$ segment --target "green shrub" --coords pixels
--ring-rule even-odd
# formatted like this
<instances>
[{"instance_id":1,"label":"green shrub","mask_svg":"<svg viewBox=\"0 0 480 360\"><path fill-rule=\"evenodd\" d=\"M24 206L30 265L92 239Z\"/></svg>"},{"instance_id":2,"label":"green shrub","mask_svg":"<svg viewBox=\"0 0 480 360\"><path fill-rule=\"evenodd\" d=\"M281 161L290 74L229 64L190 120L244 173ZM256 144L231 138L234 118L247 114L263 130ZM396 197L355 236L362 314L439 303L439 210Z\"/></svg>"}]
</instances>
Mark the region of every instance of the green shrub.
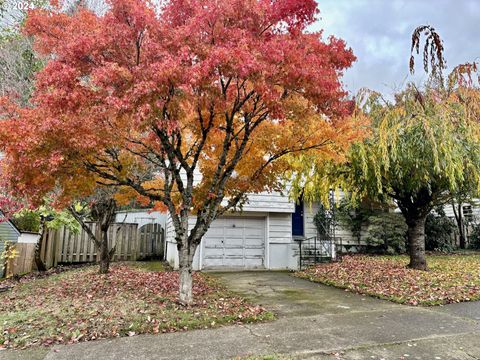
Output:
<instances>
[{"instance_id":1,"label":"green shrub","mask_svg":"<svg viewBox=\"0 0 480 360\"><path fill-rule=\"evenodd\" d=\"M367 252L386 254L391 255L404 253L406 249L406 240L407 226L402 215L397 213L383 212L371 215L367 219L367 223L365 240L367 243Z\"/></svg>"},{"instance_id":2,"label":"green shrub","mask_svg":"<svg viewBox=\"0 0 480 360\"><path fill-rule=\"evenodd\" d=\"M476 250L480 250L480 225L479 223L474 223L472 226L472 228L471 232L469 236L469 247L472 249Z\"/></svg>"},{"instance_id":3,"label":"green shrub","mask_svg":"<svg viewBox=\"0 0 480 360\"><path fill-rule=\"evenodd\" d=\"M35 233L39 232L40 224L40 215L37 211L27 210L23 210L18 213L14 215L12 221L15 225L20 231L29 232L35 232Z\"/></svg>"},{"instance_id":4,"label":"green shrub","mask_svg":"<svg viewBox=\"0 0 480 360\"><path fill-rule=\"evenodd\" d=\"M456 226L454 221L446 216L444 211L442 208L438 208L427 216L425 226L425 242L426 250L432 251L451 252L455 249L452 243L452 236Z\"/></svg>"},{"instance_id":5,"label":"green shrub","mask_svg":"<svg viewBox=\"0 0 480 360\"><path fill-rule=\"evenodd\" d=\"M388 204L375 202L367 199L355 206L345 200L341 201L337 209L336 216L339 224L352 232L352 236L357 239L359 243L366 243L365 251L369 253L386 254L398 254L405 253L407 226L402 215L398 213L392 213Z\"/></svg>"}]
</instances>

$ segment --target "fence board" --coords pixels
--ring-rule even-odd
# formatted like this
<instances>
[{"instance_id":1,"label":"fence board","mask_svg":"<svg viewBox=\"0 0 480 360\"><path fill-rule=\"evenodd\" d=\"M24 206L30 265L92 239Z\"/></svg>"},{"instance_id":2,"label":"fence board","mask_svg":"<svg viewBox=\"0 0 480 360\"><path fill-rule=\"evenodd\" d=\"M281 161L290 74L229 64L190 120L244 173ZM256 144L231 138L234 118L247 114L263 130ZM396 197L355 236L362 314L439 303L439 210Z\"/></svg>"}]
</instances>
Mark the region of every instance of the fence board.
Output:
<instances>
[{"instance_id":1,"label":"fence board","mask_svg":"<svg viewBox=\"0 0 480 360\"><path fill-rule=\"evenodd\" d=\"M79 262L79 257L78 259L79 251L79 239L80 241L79 233L74 233L72 234L73 240L73 252L72 256L74 260L72 261L76 262Z\"/></svg>"},{"instance_id":2,"label":"fence board","mask_svg":"<svg viewBox=\"0 0 480 360\"><path fill-rule=\"evenodd\" d=\"M128 223L116 223L111 226L108 234L110 247L116 246L116 250L112 261L145 259L148 258L163 258L164 252L164 232L162 228L159 224L148 224L143 226L139 229L138 224ZM65 226L57 230L52 230L46 231L42 240L40 251L42 259L48 268L55 266L59 263L69 263L92 262L98 261L99 255L94 243L83 229L77 234L70 231ZM95 223L89 223L87 224L93 233L100 237L100 232ZM27 254L22 254L22 258L27 257Z\"/></svg>"},{"instance_id":3,"label":"fence board","mask_svg":"<svg viewBox=\"0 0 480 360\"><path fill-rule=\"evenodd\" d=\"M88 253L88 258L87 262L92 262L96 261L96 257L95 248L93 241L89 238L88 244L88 248L87 255ZM95 228L93 222L92 224L88 224L89 227L93 234L94 232L95 234Z\"/></svg>"},{"instance_id":4,"label":"fence board","mask_svg":"<svg viewBox=\"0 0 480 360\"><path fill-rule=\"evenodd\" d=\"M35 247L36 245L32 243L18 243L14 245L19 255L14 260L11 265L11 269L9 271L11 275L22 274L27 273L32 271L34 260Z\"/></svg>"}]
</instances>

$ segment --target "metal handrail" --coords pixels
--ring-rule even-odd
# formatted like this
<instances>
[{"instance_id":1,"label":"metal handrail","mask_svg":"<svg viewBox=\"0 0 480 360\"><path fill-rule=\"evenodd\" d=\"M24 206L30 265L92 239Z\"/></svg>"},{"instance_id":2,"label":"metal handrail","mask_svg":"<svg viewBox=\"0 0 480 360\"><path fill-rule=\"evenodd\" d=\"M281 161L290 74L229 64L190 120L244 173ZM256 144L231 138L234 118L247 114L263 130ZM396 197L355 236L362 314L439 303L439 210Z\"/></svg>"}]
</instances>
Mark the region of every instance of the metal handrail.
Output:
<instances>
[{"instance_id":1,"label":"metal handrail","mask_svg":"<svg viewBox=\"0 0 480 360\"><path fill-rule=\"evenodd\" d=\"M333 258L333 251L334 243L333 239L328 239L320 240L317 236L313 236L308 238L299 238L293 239L299 243L299 267L301 271L303 266L303 265L308 256L309 259L311 257L306 254L311 253L313 246L313 261L316 265L319 261L318 255L320 250L320 259L322 258L322 254L324 254L331 259ZM311 248L307 248L309 253L306 252L305 246L310 244ZM324 245L328 243L328 247Z\"/></svg>"}]
</instances>

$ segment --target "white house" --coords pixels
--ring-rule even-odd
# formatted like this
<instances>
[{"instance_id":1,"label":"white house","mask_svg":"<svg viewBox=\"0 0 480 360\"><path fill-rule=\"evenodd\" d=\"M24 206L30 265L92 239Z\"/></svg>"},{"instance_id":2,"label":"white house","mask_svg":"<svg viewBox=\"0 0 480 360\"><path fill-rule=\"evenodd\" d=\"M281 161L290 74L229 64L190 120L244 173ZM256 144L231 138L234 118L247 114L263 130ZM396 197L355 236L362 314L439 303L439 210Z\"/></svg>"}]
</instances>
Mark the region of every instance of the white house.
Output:
<instances>
[{"instance_id":1,"label":"white house","mask_svg":"<svg viewBox=\"0 0 480 360\"><path fill-rule=\"evenodd\" d=\"M210 269L273 269L297 269L299 264L298 243L293 239L297 238L307 238L316 236L317 232L313 219L318 210L318 204L309 205L302 202L296 204L287 197L277 193L261 193L248 196L249 201L244 206L242 212L234 213L224 216L214 221L205 235L194 257L193 266L195 270ZM167 217L166 230L167 261L176 268L178 267L178 253L175 241L175 230L169 216ZM195 218L193 215L190 220L190 226L194 226Z\"/></svg>"}]
</instances>

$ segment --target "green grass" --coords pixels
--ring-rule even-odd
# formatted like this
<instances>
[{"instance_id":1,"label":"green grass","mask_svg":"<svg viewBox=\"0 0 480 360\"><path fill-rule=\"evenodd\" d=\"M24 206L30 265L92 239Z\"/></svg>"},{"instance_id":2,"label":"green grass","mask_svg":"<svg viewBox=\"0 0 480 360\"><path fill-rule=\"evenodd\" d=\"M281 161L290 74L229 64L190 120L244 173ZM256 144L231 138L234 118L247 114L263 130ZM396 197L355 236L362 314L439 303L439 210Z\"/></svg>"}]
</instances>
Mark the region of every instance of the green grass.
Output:
<instances>
[{"instance_id":1,"label":"green grass","mask_svg":"<svg viewBox=\"0 0 480 360\"><path fill-rule=\"evenodd\" d=\"M235 360L289 360L292 358L279 355L265 355L261 356L252 356L241 358L235 358Z\"/></svg>"},{"instance_id":2,"label":"green grass","mask_svg":"<svg viewBox=\"0 0 480 360\"><path fill-rule=\"evenodd\" d=\"M214 327L221 325L269 320L273 319L273 315L261 308L230 292L214 279L202 274L194 274L194 289L195 305L188 307L177 304L178 273L170 271L164 271L165 265L158 263L125 263L113 264L108 275L97 275L98 268L93 266L69 271L39 279L24 280L8 292L0 293L0 348L27 348L41 345L64 344L123 336L130 336L146 333L151 334Z\"/></svg>"},{"instance_id":3,"label":"green grass","mask_svg":"<svg viewBox=\"0 0 480 360\"><path fill-rule=\"evenodd\" d=\"M157 272L170 271L172 270L169 264L163 261L155 260L153 261L146 261L128 262L129 265L145 271Z\"/></svg>"},{"instance_id":4,"label":"green grass","mask_svg":"<svg viewBox=\"0 0 480 360\"><path fill-rule=\"evenodd\" d=\"M429 271L420 271L407 268L408 256L346 256L339 262L319 265L297 273L296 276L317 282L384 299L403 304L431 306L458 302L480 300L480 254L455 254L453 255L437 255L427 256Z\"/></svg>"}]
</instances>

